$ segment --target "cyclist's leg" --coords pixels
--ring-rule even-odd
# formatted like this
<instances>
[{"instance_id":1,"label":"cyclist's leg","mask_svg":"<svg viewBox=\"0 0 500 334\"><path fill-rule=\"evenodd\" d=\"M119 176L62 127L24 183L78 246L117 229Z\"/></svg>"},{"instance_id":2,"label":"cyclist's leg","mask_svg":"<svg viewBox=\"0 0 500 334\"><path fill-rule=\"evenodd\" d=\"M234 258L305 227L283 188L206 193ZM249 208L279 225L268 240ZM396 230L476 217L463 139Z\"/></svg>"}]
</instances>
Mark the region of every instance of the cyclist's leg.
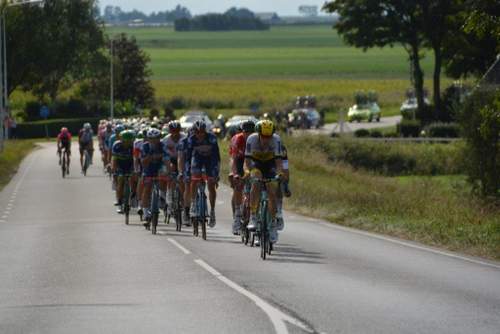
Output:
<instances>
[{"instance_id":1,"label":"cyclist's leg","mask_svg":"<svg viewBox=\"0 0 500 334\"><path fill-rule=\"evenodd\" d=\"M124 183L124 178L122 174L123 173L118 173L117 180L116 194L117 202L118 204L122 204L123 195Z\"/></svg>"},{"instance_id":2,"label":"cyclist's leg","mask_svg":"<svg viewBox=\"0 0 500 334\"><path fill-rule=\"evenodd\" d=\"M248 227L249 230L253 230L257 228L257 210L259 205L260 197L260 191L261 191L259 182L252 182L250 194L250 221ZM259 169L255 168L252 171L251 176L252 180L256 181L262 179L262 173Z\"/></svg>"},{"instance_id":3,"label":"cyclist's leg","mask_svg":"<svg viewBox=\"0 0 500 334\"><path fill-rule=\"evenodd\" d=\"M81 143L79 143L80 160L81 167L83 170L83 163L84 149L84 145Z\"/></svg>"},{"instance_id":4,"label":"cyclist's leg","mask_svg":"<svg viewBox=\"0 0 500 334\"><path fill-rule=\"evenodd\" d=\"M149 211L151 196L152 187L153 183L153 177L149 176L144 176L143 194L142 199L142 207L145 209L146 213Z\"/></svg>"}]
</instances>

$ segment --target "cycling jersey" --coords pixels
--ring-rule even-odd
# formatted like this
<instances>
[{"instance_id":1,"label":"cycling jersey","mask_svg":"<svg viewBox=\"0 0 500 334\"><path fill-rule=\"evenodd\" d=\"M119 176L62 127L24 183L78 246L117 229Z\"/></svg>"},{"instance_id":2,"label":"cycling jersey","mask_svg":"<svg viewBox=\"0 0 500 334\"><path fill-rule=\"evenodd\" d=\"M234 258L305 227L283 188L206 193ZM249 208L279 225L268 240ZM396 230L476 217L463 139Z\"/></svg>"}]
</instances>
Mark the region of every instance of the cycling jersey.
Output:
<instances>
[{"instance_id":1,"label":"cycling jersey","mask_svg":"<svg viewBox=\"0 0 500 334\"><path fill-rule=\"evenodd\" d=\"M104 149L109 150L111 149L111 146L109 146L110 142L109 141L110 137L115 133L112 131L104 131L102 135L102 140L104 148Z\"/></svg>"},{"instance_id":2,"label":"cycling jersey","mask_svg":"<svg viewBox=\"0 0 500 334\"><path fill-rule=\"evenodd\" d=\"M117 162L117 170L118 174L131 174L133 171L133 146L126 147L120 140L114 143L112 150L112 155L113 159Z\"/></svg>"},{"instance_id":3,"label":"cycling jersey","mask_svg":"<svg viewBox=\"0 0 500 334\"><path fill-rule=\"evenodd\" d=\"M145 142L142 146L141 153L141 159L143 160L149 157L156 155L161 155L162 158L156 158L150 161L150 163L146 166L143 165L143 177L157 177L160 171L165 164L165 162L169 161L169 156L164 143L160 142L158 145L154 146L149 142Z\"/></svg>"},{"instance_id":4,"label":"cycling jersey","mask_svg":"<svg viewBox=\"0 0 500 334\"><path fill-rule=\"evenodd\" d=\"M189 173L188 168L189 170L189 164L187 160L187 155L188 139L191 138L187 136L182 139L181 139L177 145L177 150L178 158L183 156L184 162L184 168L183 172L185 176L184 182L189 182Z\"/></svg>"},{"instance_id":5,"label":"cycling jersey","mask_svg":"<svg viewBox=\"0 0 500 334\"><path fill-rule=\"evenodd\" d=\"M169 154L171 161L172 164L177 165L178 151L178 147L179 143L187 136L183 133L180 133L179 140L175 141L172 135L173 134L170 134L164 139L162 141L166 146L168 154Z\"/></svg>"},{"instance_id":6,"label":"cycling jersey","mask_svg":"<svg viewBox=\"0 0 500 334\"><path fill-rule=\"evenodd\" d=\"M236 172L239 176L243 176L244 172L244 164L246 145L247 140L244 133L240 133L236 135L231 139L230 151L230 155L233 160L236 167Z\"/></svg>"},{"instance_id":7,"label":"cycling jersey","mask_svg":"<svg viewBox=\"0 0 500 334\"><path fill-rule=\"evenodd\" d=\"M109 136L109 138L107 142L107 146L109 150L110 149L112 148L114 143L118 140L116 133L113 133L113 134Z\"/></svg>"},{"instance_id":8,"label":"cycling jersey","mask_svg":"<svg viewBox=\"0 0 500 334\"><path fill-rule=\"evenodd\" d=\"M282 159L282 146L280 137L275 133L265 146L261 142L259 134L253 134L247 139L245 157L251 159L254 168L258 169L262 174L264 178L274 178L276 175L276 164L275 159Z\"/></svg>"},{"instance_id":9,"label":"cycling jersey","mask_svg":"<svg viewBox=\"0 0 500 334\"><path fill-rule=\"evenodd\" d=\"M88 145L88 144L92 142L93 138L93 132L92 130L88 130L82 129L79 133L79 141L82 146Z\"/></svg>"},{"instance_id":10,"label":"cycling jersey","mask_svg":"<svg viewBox=\"0 0 500 334\"><path fill-rule=\"evenodd\" d=\"M197 175L201 175L204 167L207 176L213 178L218 177L220 160L220 152L216 136L208 132L203 139L199 140L196 136L191 136L187 141L187 146L186 161L189 162L190 166L187 171L192 174Z\"/></svg>"},{"instance_id":11,"label":"cycling jersey","mask_svg":"<svg viewBox=\"0 0 500 334\"><path fill-rule=\"evenodd\" d=\"M259 134L255 133L248 137L246 144L245 157L251 159L255 161L266 162L275 160L277 158L281 158L282 150L281 138L276 134L268 141L267 145L262 145Z\"/></svg>"},{"instance_id":12,"label":"cycling jersey","mask_svg":"<svg viewBox=\"0 0 500 334\"><path fill-rule=\"evenodd\" d=\"M69 154L71 154L71 141L72 137L70 133L68 132L66 133L60 133L57 137L57 139L60 145L61 149L65 149L68 153Z\"/></svg>"}]
</instances>

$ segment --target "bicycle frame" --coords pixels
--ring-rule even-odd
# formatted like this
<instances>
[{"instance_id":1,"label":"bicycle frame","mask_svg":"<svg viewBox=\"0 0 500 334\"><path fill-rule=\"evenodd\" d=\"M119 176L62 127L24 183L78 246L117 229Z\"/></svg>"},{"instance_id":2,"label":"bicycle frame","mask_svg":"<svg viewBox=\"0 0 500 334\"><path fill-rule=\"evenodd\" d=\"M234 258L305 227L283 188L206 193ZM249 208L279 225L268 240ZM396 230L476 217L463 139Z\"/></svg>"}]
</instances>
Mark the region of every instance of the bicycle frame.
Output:
<instances>
[{"instance_id":1,"label":"bicycle frame","mask_svg":"<svg viewBox=\"0 0 500 334\"><path fill-rule=\"evenodd\" d=\"M202 231L202 238L206 241L206 229L208 213L207 198L205 191L207 183L208 178L204 175L199 179L193 179L200 182L197 187L197 191L195 201L195 209L196 213L195 217L192 217L193 223L193 227L194 235L198 237L198 224L201 223Z\"/></svg>"},{"instance_id":2,"label":"bicycle frame","mask_svg":"<svg viewBox=\"0 0 500 334\"><path fill-rule=\"evenodd\" d=\"M152 192L151 197L150 207L151 217L151 227L152 234L156 234L157 230L158 220L160 208L159 209L160 199L160 189L159 182L158 178L153 178Z\"/></svg>"}]
</instances>

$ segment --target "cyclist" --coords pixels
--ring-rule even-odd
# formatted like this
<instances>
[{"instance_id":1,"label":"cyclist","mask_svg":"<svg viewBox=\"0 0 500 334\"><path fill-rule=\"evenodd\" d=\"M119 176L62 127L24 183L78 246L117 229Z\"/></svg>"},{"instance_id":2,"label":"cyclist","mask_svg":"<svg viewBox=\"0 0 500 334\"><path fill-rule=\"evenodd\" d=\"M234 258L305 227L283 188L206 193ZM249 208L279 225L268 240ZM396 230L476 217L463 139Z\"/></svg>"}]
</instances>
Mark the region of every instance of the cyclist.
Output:
<instances>
[{"instance_id":1,"label":"cyclist","mask_svg":"<svg viewBox=\"0 0 500 334\"><path fill-rule=\"evenodd\" d=\"M177 162L179 173L178 178L183 185L183 193L184 215L183 220L186 224L190 225L190 206L191 200L190 181L188 168L189 164L187 160L187 155L188 139L192 136L193 130L192 128L188 130L188 134L183 138L179 140L177 147L177 156L178 154Z\"/></svg>"},{"instance_id":2,"label":"cyclist","mask_svg":"<svg viewBox=\"0 0 500 334\"><path fill-rule=\"evenodd\" d=\"M141 162L141 153L143 144L146 140L147 134L147 130L145 127L139 131L133 144L134 146L133 154L134 158L134 172L138 175L138 179L136 193L138 194L137 198L138 202L138 214L141 215L143 214L142 203L142 198L144 183L143 185L142 170L143 170Z\"/></svg>"},{"instance_id":3,"label":"cyclist","mask_svg":"<svg viewBox=\"0 0 500 334\"><path fill-rule=\"evenodd\" d=\"M117 201L120 206L117 213L123 213L122 203L124 187L124 176L131 176L129 181L131 192L135 189L135 183L136 179L133 175L133 169L134 165L133 156L133 144L135 137L134 131L128 131L121 132L121 139L115 142L112 148L112 173L117 176L117 186L116 191Z\"/></svg>"},{"instance_id":4,"label":"cyclist","mask_svg":"<svg viewBox=\"0 0 500 334\"><path fill-rule=\"evenodd\" d=\"M231 168L230 178L232 176L234 213L233 222L233 234L237 235L240 232L242 215L241 208L243 197L243 188L244 184L241 179L244 175L244 167L246 144L248 137L255 131L255 122L249 120L242 123L240 127L242 132L234 136L231 140L230 152Z\"/></svg>"},{"instance_id":5,"label":"cyclist","mask_svg":"<svg viewBox=\"0 0 500 334\"><path fill-rule=\"evenodd\" d=\"M248 137L246 147L244 168L246 177L250 176L253 180L271 179L282 175L282 155L281 138L275 133L275 128L273 122L268 120L263 120L258 122L255 128L256 133ZM261 190L258 182L253 182L250 197L250 221L247 229L254 230L258 229L258 223L257 210L259 205ZM269 208L272 219L270 238L271 243L277 243L277 235L275 218L276 218L276 202L277 187L275 183L269 183L267 188L269 199Z\"/></svg>"},{"instance_id":6,"label":"cyclist","mask_svg":"<svg viewBox=\"0 0 500 334\"><path fill-rule=\"evenodd\" d=\"M278 195L276 220L277 222L277 229L281 232L284 228L284 222L282 210L283 204L283 197L291 197L291 192L289 188L290 173L289 172L289 164L287 150L284 144L282 144L282 159L283 173L282 178L280 181L280 188L277 195Z\"/></svg>"},{"instance_id":7,"label":"cyclist","mask_svg":"<svg viewBox=\"0 0 500 334\"><path fill-rule=\"evenodd\" d=\"M111 150L115 141L119 140L120 133L124 131L125 129L123 125L122 124L118 124L115 126L115 130L114 133L110 135L108 141L107 140L108 153L108 157L107 159L109 163L112 159L112 154Z\"/></svg>"},{"instance_id":8,"label":"cyclist","mask_svg":"<svg viewBox=\"0 0 500 334\"><path fill-rule=\"evenodd\" d=\"M83 127L79 132L79 142L80 160L81 166L83 171L83 161L84 151L87 150L90 156L90 164L92 164L93 158L94 149L93 144L93 131L91 126L90 123L85 123Z\"/></svg>"},{"instance_id":9,"label":"cyclist","mask_svg":"<svg viewBox=\"0 0 500 334\"><path fill-rule=\"evenodd\" d=\"M113 128L112 123L108 122L100 133L99 136L99 140L102 156L104 167L105 167L111 162L107 160L109 154L108 151L112 148L108 147L109 138L113 135Z\"/></svg>"},{"instance_id":10,"label":"cyclist","mask_svg":"<svg viewBox=\"0 0 500 334\"><path fill-rule=\"evenodd\" d=\"M165 146L161 141L161 131L155 128L150 128L147 133L147 141L143 143L141 151L141 163L143 167L143 171L142 175L144 184L143 188L142 201L143 208L147 209L145 212L146 223L144 224L147 228L149 221L151 217L151 213L149 209L150 203L153 180L158 177L161 169L168 163L169 159L168 153Z\"/></svg>"},{"instance_id":11,"label":"cyclist","mask_svg":"<svg viewBox=\"0 0 500 334\"><path fill-rule=\"evenodd\" d=\"M212 229L216 224L215 212L216 194L216 188L219 176L220 164L221 158L217 139L215 135L207 132L207 127L205 121L199 120L193 124L194 135L190 137L187 142L187 151L186 160L189 164L188 171L191 178L191 209L190 213L193 217L196 213L195 201L198 185L201 181L203 168L207 176L208 182L209 200L211 208L210 214L209 225Z\"/></svg>"},{"instance_id":12,"label":"cyclist","mask_svg":"<svg viewBox=\"0 0 500 334\"><path fill-rule=\"evenodd\" d=\"M63 164L62 163L61 159L61 155L63 148L67 153L67 174L69 174L70 159L71 153L71 141L72 137L70 132L69 131L66 127L63 127L57 137L57 152L59 156L59 165Z\"/></svg>"}]
</instances>

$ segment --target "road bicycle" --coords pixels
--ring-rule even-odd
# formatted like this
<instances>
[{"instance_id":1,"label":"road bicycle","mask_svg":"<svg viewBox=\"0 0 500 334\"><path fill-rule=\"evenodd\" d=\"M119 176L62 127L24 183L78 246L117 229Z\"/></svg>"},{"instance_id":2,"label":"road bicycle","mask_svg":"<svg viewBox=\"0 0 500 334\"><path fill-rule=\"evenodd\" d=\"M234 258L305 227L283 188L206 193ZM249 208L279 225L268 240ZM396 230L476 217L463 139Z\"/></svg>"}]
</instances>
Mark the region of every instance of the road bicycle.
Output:
<instances>
[{"instance_id":1,"label":"road bicycle","mask_svg":"<svg viewBox=\"0 0 500 334\"><path fill-rule=\"evenodd\" d=\"M153 178L152 182L153 182L151 193L150 211L150 215L147 220L146 229L151 230L152 234L155 235L157 234L157 229L159 217L160 209L160 187L158 178Z\"/></svg>"},{"instance_id":2,"label":"road bicycle","mask_svg":"<svg viewBox=\"0 0 500 334\"><path fill-rule=\"evenodd\" d=\"M195 205L195 214L191 217L193 228L193 236L199 236L199 227L201 227L202 235L202 239L205 240L208 238L206 233L208 216L207 197L205 191L207 183L208 177L204 174L198 179L192 178L192 181L200 181L197 187L195 200L193 204Z\"/></svg>"},{"instance_id":3,"label":"road bicycle","mask_svg":"<svg viewBox=\"0 0 500 334\"><path fill-rule=\"evenodd\" d=\"M271 254L273 250L273 246L270 240L271 229L273 224L271 216L269 209L269 197L267 188L270 183L276 182L278 181L277 177L272 179L252 180L260 185L260 190L261 194L257 216L258 218L258 226L257 230L253 233L252 238L252 245L256 244L255 243L255 238L259 238L260 248L261 250L260 255L262 260L266 260L266 257Z\"/></svg>"},{"instance_id":4,"label":"road bicycle","mask_svg":"<svg viewBox=\"0 0 500 334\"><path fill-rule=\"evenodd\" d=\"M82 171L83 175L85 176L87 175L87 171L90 165L90 154L88 150L89 149L84 149L83 154L84 155Z\"/></svg>"},{"instance_id":5,"label":"road bicycle","mask_svg":"<svg viewBox=\"0 0 500 334\"><path fill-rule=\"evenodd\" d=\"M59 151L60 162L62 173L62 177L65 178L69 173L69 164L70 162L69 157L69 153L67 149L68 148L64 148L63 152ZM62 156L62 163L61 160L61 154Z\"/></svg>"},{"instance_id":6,"label":"road bicycle","mask_svg":"<svg viewBox=\"0 0 500 334\"><path fill-rule=\"evenodd\" d=\"M182 214L183 212L182 199L180 187L180 182L178 179L176 173L171 175L173 181L175 185L173 189L167 190L167 214L164 221L168 224L170 222L170 218L174 218L176 225L176 231L180 232L182 229Z\"/></svg>"},{"instance_id":7,"label":"road bicycle","mask_svg":"<svg viewBox=\"0 0 500 334\"><path fill-rule=\"evenodd\" d=\"M242 242L243 244L248 245L250 241L250 232L247 228L250 218L250 200L251 184L249 179L244 180L243 199L241 211L240 233Z\"/></svg>"},{"instance_id":8,"label":"road bicycle","mask_svg":"<svg viewBox=\"0 0 500 334\"><path fill-rule=\"evenodd\" d=\"M125 218L125 224L129 226L129 220L131 205L131 194L130 181L131 175L122 175L117 177L123 177L123 183L124 181L123 188L122 207Z\"/></svg>"}]
</instances>

